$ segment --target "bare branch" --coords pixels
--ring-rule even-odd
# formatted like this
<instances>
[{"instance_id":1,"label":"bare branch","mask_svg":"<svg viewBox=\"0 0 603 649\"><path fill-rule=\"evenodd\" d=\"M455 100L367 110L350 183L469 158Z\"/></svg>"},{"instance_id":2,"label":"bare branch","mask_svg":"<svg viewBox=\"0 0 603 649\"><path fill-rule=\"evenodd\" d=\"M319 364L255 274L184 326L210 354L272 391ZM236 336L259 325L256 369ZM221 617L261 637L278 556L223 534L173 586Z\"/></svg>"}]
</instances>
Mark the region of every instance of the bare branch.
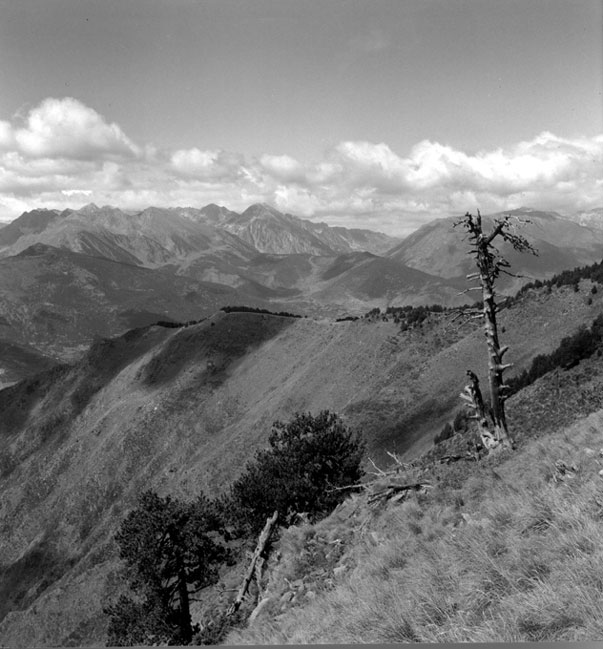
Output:
<instances>
[{"instance_id":1,"label":"bare branch","mask_svg":"<svg viewBox=\"0 0 603 649\"><path fill-rule=\"evenodd\" d=\"M373 458L368 458L368 460L375 470L374 474L377 475L382 475L380 476L386 475L384 471L378 467L377 466L372 459Z\"/></svg>"}]
</instances>

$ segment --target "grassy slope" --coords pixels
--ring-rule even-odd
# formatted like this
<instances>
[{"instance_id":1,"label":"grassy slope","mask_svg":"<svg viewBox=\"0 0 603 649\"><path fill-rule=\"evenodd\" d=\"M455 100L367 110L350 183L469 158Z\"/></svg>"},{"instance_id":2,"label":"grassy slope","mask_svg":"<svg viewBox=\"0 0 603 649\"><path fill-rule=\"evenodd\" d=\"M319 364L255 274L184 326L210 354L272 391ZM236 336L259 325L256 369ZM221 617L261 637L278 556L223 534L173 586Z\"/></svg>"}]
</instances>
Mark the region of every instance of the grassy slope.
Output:
<instances>
[{"instance_id":1,"label":"grassy slope","mask_svg":"<svg viewBox=\"0 0 603 649\"><path fill-rule=\"evenodd\" d=\"M236 364L238 356L263 343L292 322L289 318L218 315L213 321L182 330L152 328L135 333L129 341L100 346L73 370L22 384L0 394L5 400L3 425L1 550L4 566L3 575L21 586L16 609L28 609L26 613L9 613L0 632L3 641L11 645L64 644L77 638L76 642L102 641L105 620L100 611L105 590L114 591L115 548L110 538L126 510L144 488L153 487L163 492L192 494L222 473L238 471L212 444L236 406L222 402L219 387L224 381L230 364ZM219 459L210 476L203 473L212 463L213 454ZM210 372L204 360L211 358L217 368ZM178 364L179 378L171 376L174 362ZM58 581L43 584L44 573ZM237 334L229 322L239 326Z\"/></svg>"},{"instance_id":2,"label":"grassy slope","mask_svg":"<svg viewBox=\"0 0 603 649\"><path fill-rule=\"evenodd\" d=\"M268 571L269 578L260 611L248 627L229 632L226 644L457 642L598 641L603 633L603 528L603 492L601 446L603 435L603 409L565 428L547 429L558 424L552 420L541 422L539 438L522 435L518 451L472 463L435 467L422 478L430 480L434 488L400 503L370 508L365 494L354 496L321 523L286 530L279 542ZM523 431L536 429L540 416L516 403L512 417ZM585 399L595 388L600 395L603 378L596 364L587 362ZM581 373L572 371L568 381L561 384L562 399L575 402ZM523 395L524 401L532 403L540 390L551 390L540 381Z\"/></svg>"},{"instance_id":3,"label":"grassy slope","mask_svg":"<svg viewBox=\"0 0 603 649\"><path fill-rule=\"evenodd\" d=\"M110 537L139 492L147 488L190 498L202 488L213 494L235 478L257 447L265 444L272 420L290 418L295 411L328 408L343 413L345 419L365 432L374 459L384 459L386 449L413 454L429 447L434 434L455 409L466 365L483 371L482 333L470 333L442 321L430 332L399 332L396 324L299 320L252 314L219 314L201 324L182 330L151 328L129 334L130 338L100 346L81 364L0 392L3 434L0 461L1 504L0 533L3 574L22 586L13 597L13 611L0 624L0 637L4 643L21 645L101 642L105 621L100 613L101 601L115 590L115 548ZM587 286L581 294L564 289L526 301L520 308L503 313L514 361L555 348L561 338L600 309L599 294L591 307L586 304ZM47 584L33 566L46 566Z\"/></svg>"}]
</instances>

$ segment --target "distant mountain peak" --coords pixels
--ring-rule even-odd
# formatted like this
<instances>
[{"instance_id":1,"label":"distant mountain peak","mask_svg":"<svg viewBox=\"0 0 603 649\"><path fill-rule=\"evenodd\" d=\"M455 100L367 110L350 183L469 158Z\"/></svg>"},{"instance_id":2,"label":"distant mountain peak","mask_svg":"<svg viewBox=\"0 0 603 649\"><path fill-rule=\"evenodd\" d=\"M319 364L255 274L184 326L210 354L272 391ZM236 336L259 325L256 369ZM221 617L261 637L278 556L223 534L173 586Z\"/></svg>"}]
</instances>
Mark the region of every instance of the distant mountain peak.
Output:
<instances>
[{"instance_id":1,"label":"distant mountain peak","mask_svg":"<svg viewBox=\"0 0 603 649\"><path fill-rule=\"evenodd\" d=\"M230 210L224 206L219 205L214 203L210 203L198 211L206 217L210 218L211 220L220 222L228 218L239 217L239 214Z\"/></svg>"},{"instance_id":2,"label":"distant mountain peak","mask_svg":"<svg viewBox=\"0 0 603 649\"><path fill-rule=\"evenodd\" d=\"M82 214L91 214L100 211L100 209L95 203L91 202L91 203L87 204L78 210L77 211Z\"/></svg>"},{"instance_id":3,"label":"distant mountain peak","mask_svg":"<svg viewBox=\"0 0 603 649\"><path fill-rule=\"evenodd\" d=\"M246 217L250 217L270 215L270 216L283 218L281 217L285 216L275 208L267 203L257 203L251 205L243 212L241 216Z\"/></svg>"},{"instance_id":4,"label":"distant mountain peak","mask_svg":"<svg viewBox=\"0 0 603 649\"><path fill-rule=\"evenodd\" d=\"M208 214L219 213L227 209L215 203L211 203L201 208L201 210L200 211Z\"/></svg>"}]
</instances>

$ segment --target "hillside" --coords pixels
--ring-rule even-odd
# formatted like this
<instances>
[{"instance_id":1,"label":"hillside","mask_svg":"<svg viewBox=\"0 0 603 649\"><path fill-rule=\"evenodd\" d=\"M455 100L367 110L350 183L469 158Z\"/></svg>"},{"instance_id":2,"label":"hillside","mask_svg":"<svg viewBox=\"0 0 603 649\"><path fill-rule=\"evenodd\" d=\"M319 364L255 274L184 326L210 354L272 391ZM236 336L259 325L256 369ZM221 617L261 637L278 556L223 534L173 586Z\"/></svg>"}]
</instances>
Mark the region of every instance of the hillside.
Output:
<instances>
[{"instance_id":1,"label":"hillside","mask_svg":"<svg viewBox=\"0 0 603 649\"><path fill-rule=\"evenodd\" d=\"M150 208L134 212L92 204L77 210L33 210L0 229L0 258L14 256L35 245L44 245L196 280L235 288L239 304L269 301L275 311L285 310L336 318L391 306L438 304L454 307L470 300L459 292L466 288L465 276L471 269L463 233L452 228L453 218L430 222L402 241L375 231L326 226L283 213L266 204L254 204L240 214L213 203L202 208ZM502 247L517 277L502 276L498 287L510 295L528 280L544 279L564 269L599 260L603 242L603 230L580 224L553 214L523 208L509 213L520 221L531 221L521 230L538 249L538 256L520 254ZM500 214L484 218L487 223Z\"/></svg>"},{"instance_id":2,"label":"hillside","mask_svg":"<svg viewBox=\"0 0 603 649\"><path fill-rule=\"evenodd\" d=\"M602 409L569 426L546 431L547 435L538 439L523 438L519 451L476 463L434 466L420 477L429 486L401 501L371 506L371 491L352 496L325 521L288 528L276 543L266 574L262 598L249 623L228 633L224 644L241 645L348 643L455 643L582 642L598 642L603 632L600 565L602 559L600 449L603 413Z\"/></svg>"},{"instance_id":3,"label":"hillside","mask_svg":"<svg viewBox=\"0 0 603 649\"><path fill-rule=\"evenodd\" d=\"M450 453L463 453L470 435L460 434L434 448L411 465L396 462L384 473L372 469L368 478L374 484L353 495L322 522L287 528L276 543L265 571L262 596L250 604L248 622L226 635L225 644L277 644L451 642L571 642L596 640L601 636L602 590L598 578L603 538L601 531L601 432L603 428L603 374L598 354L569 369L549 373L510 399L507 405L518 449L474 461L447 462ZM423 484L418 492L387 501L377 498L390 484Z\"/></svg>"},{"instance_id":4,"label":"hillside","mask_svg":"<svg viewBox=\"0 0 603 649\"><path fill-rule=\"evenodd\" d=\"M279 302L290 305L290 309L305 313L336 317L348 315L361 315L373 308L385 308L391 305L401 306L439 303L449 305L460 305L467 302L467 297L461 294L465 282L446 280L412 268L395 260L378 256L367 252L354 252L331 257L300 254L284 255L259 254L249 265L245 275L262 285L271 288Z\"/></svg>"},{"instance_id":5,"label":"hillside","mask_svg":"<svg viewBox=\"0 0 603 649\"><path fill-rule=\"evenodd\" d=\"M196 320L224 305L243 304L262 307L270 303L272 311L283 310L340 317L350 313L359 315L376 306L428 302L461 303L465 298L458 295L457 285L363 251L338 255L323 246L324 256L304 254L262 254L233 233L196 220L200 212L150 208L134 215L114 208L89 206L77 211L58 212L49 210L27 213L2 230L8 245L2 253L18 253L0 258L0 342L34 350L34 355L18 352L22 359L17 363L14 351L0 360L1 383L8 384L47 366L36 360L35 353L62 361L76 358L96 336L113 336L129 328L163 319ZM229 223L237 215L219 208L202 216L221 225L224 217ZM298 231L308 234L293 217L287 218ZM255 220L263 220L264 207L256 213ZM281 218L271 213L272 220Z\"/></svg>"},{"instance_id":6,"label":"hillside","mask_svg":"<svg viewBox=\"0 0 603 649\"><path fill-rule=\"evenodd\" d=\"M57 365L58 361L50 356L46 356L30 346L17 344L0 339L0 389L17 382L26 377L31 376Z\"/></svg>"},{"instance_id":7,"label":"hillside","mask_svg":"<svg viewBox=\"0 0 603 649\"><path fill-rule=\"evenodd\" d=\"M116 549L111 536L140 491L151 487L161 493L191 498L201 489L215 496L238 474L255 449L264 445L273 420L287 420L297 411L334 410L367 437L369 456L380 465L389 460L387 450L409 459L431 448L433 437L457 409L466 367L484 375L483 334L472 325L452 322L447 313L433 314L420 327L403 332L392 320L336 322L324 319L297 319L254 313L218 313L198 324L183 328L147 326L110 341L99 341L77 364L58 367L0 392L0 488L3 495L0 529L3 585L0 642L14 646L102 643L106 620L100 611L104 601L118 590ZM562 338L601 312L601 290L588 305L590 283L585 281L578 293L569 287L548 291L531 289L513 307L501 313L510 358L520 372L535 354L552 351Z\"/></svg>"},{"instance_id":8,"label":"hillside","mask_svg":"<svg viewBox=\"0 0 603 649\"><path fill-rule=\"evenodd\" d=\"M484 228L489 229L493 219L507 214L517 218L521 234L527 238L538 251L538 256L516 253L507 243L501 246L500 251L510 263L514 274L532 279L549 277L563 269L589 264L600 260L603 247L603 230L582 224L561 217L555 213L543 212L524 208L499 214L484 216ZM471 260L466 254L467 248L462 228L453 228L456 216L433 221L420 228L387 253L389 257L416 269L446 278L464 277L471 272ZM501 278L501 285L507 292L514 293L522 282L508 278Z\"/></svg>"},{"instance_id":9,"label":"hillside","mask_svg":"<svg viewBox=\"0 0 603 649\"><path fill-rule=\"evenodd\" d=\"M162 320L178 319L187 320L205 317L226 303L241 303L262 304L261 300L241 296L235 289L222 285L199 281L104 258L78 253L37 243L17 255L0 260L0 342L29 350L29 360L19 365L9 365L9 359L3 355L0 365L7 379L23 377L20 372L43 367L35 364L33 354L65 361L73 359L87 348L95 337L116 335L134 327Z\"/></svg>"}]
</instances>

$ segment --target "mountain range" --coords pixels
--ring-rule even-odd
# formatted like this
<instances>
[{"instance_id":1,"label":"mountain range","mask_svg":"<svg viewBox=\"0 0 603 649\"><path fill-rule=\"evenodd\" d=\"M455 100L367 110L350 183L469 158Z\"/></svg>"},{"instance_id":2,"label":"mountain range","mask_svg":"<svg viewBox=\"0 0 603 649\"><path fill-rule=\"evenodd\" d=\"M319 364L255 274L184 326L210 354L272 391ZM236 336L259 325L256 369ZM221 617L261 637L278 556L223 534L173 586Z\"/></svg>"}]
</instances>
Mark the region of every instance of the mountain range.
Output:
<instances>
[{"instance_id":1,"label":"mountain range","mask_svg":"<svg viewBox=\"0 0 603 649\"><path fill-rule=\"evenodd\" d=\"M0 230L0 255L7 256L14 254L34 243L44 243L90 254L96 254L121 261L154 267L180 262L192 255L206 252L225 253L235 259L244 259L260 252L276 254L293 254L300 253L329 256L356 251L366 251L378 254L385 252L396 243L396 239L380 233L360 229L332 228L323 223L315 223L282 213L265 204L255 204L240 214L213 204L200 209L190 208L159 208L151 207L139 212L127 212L111 206L98 207L90 204L78 210L35 210L24 214Z\"/></svg>"},{"instance_id":2,"label":"mountain range","mask_svg":"<svg viewBox=\"0 0 603 649\"><path fill-rule=\"evenodd\" d=\"M468 368L484 379L488 372L482 331L477 322L445 309L418 310L423 319L405 324L398 315L375 311L376 306L466 303L467 243L451 217L428 223L402 242L377 233L312 224L259 204L238 215L223 207L152 209L135 212L90 205L79 210L28 212L0 230L0 370L0 465L0 646L95 646L104 642L108 622L101 609L122 591L121 567L114 538L121 521L145 489L192 500L202 488L211 498L225 492L257 450L266 446L272 422L289 420L296 413L330 409L363 435L372 466L384 466L394 453L403 463L432 450L434 435L456 416ZM512 375L529 368L535 356L552 352L564 338L591 324L603 307L603 289L589 278L571 286L529 287L498 313ZM502 247L517 275L497 284L509 293L521 283L602 258L603 231L550 213L524 209L508 213L541 254L518 256ZM564 400L560 396L597 373L594 357L590 366L564 369L556 379L557 400L572 412L600 398L597 388ZM535 426L556 413L517 394L507 401L511 429L527 409ZM237 589L244 566L222 573L220 586L207 597L223 599L233 577ZM367 315L337 322L342 315ZM484 217L488 228L497 215Z\"/></svg>"},{"instance_id":3,"label":"mountain range","mask_svg":"<svg viewBox=\"0 0 603 649\"><path fill-rule=\"evenodd\" d=\"M368 230L333 227L284 214L265 204L254 204L240 214L214 204L201 208L150 208L135 212L91 204L77 210L32 210L0 229L0 343L5 349L0 366L0 384L6 385L55 362L71 360L97 336L109 336L155 319L196 320L227 304L243 304L321 317L359 316L376 307L428 304L458 305L472 301L463 292L470 266L464 234L454 228L454 217L432 221L403 240ZM573 222L556 214L523 208L509 213L540 253L535 257L502 248L517 276L503 278L498 288L511 293L529 279L544 279L563 269L600 260L603 247L603 229L592 227L596 213L577 215Z\"/></svg>"}]
</instances>

